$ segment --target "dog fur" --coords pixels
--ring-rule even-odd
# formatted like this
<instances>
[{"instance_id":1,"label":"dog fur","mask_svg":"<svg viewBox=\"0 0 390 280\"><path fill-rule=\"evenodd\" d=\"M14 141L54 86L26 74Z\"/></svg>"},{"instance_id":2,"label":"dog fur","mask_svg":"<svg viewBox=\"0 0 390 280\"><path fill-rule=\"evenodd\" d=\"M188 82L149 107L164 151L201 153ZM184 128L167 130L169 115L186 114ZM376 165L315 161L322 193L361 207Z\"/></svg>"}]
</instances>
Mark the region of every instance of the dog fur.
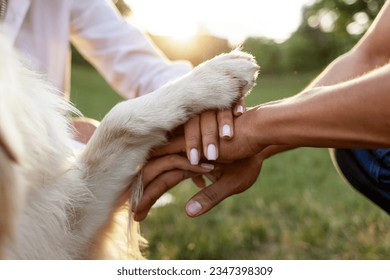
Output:
<instances>
[{"instance_id":1,"label":"dog fur","mask_svg":"<svg viewBox=\"0 0 390 280\"><path fill-rule=\"evenodd\" d=\"M0 37L0 51L2 58L0 64L0 255L6 259L47 259L142 258L140 247L141 238L136 224L127 210L118 214L118 199L130 188L131 201L137 201L142 193L140 181L140 169L145 162L151 149L166 142L166 133L184 123L192 116L205 110L227 108L251 89L255 82L258 68L252 56L237 50L217 57L200 65L187 75L145 96L117 104L105 117L84 150L76 155L71 148L72 130L68 122L69 112L75 112L74 108L62 99L62 95L49 86L42 77L28 69L5 39ZM125 238L128 228L122 224L129 224L132 232L129 238Z\"/></svg>"}]
</instances>

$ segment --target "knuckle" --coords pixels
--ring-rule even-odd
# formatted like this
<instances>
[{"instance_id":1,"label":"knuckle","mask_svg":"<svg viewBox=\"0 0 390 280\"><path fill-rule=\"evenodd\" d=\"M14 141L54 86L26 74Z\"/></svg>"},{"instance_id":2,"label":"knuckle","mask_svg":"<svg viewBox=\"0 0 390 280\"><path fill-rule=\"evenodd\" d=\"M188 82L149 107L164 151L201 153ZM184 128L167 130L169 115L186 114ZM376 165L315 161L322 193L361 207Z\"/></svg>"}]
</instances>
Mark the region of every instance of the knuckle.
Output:
<instances>
[{"instance_id":1,"label":"knuckle","mask_svg":"<svg viewBox=\"0 0 390 280\"><path fill-rule=\"evenodd\" d=\"M195 144L193 143L198 143L200 138L198 134L194 133L186 133L185 135L185 139L186 143Z\"/></svg>"},{"instance_id":2,"label":"knuckle","mask_svg":"<svg viewBox=\"0 0 390 280\"><path fill-rule=\"evenodd\" d=\"M219 201L219 197L218 192L214 191L213 188L205 188L203 192L203 194L207 201L212 202L210 203L215 203Z\"/></svg>"},{"instance_id":3,"label":"knuckle","mask_svg":"<svg viewBox=\"0 0 390 280\"><path fill-rule=\"evenodd\" d=\"M205 129L202 133L203 138L212 138L217 136L217 130L214 128L207 128L209 129Z\"/></svg>"},{"instance_id":4,"label":"knuckle","mask_svg":"<svg viewBox=\"0 0 390 280\"><path fill-rule=\"evenodd\" d=\"M185 179L183 174L184 172L180 170L175 170L173 171L164 173L162 176L162 181L161 183L163 192L160 194L164 193L170 189L175 185L184 179Z\"/></svg>"},{"instance_id":5,"label":"knuckle","mask_svg":"<svg viewBox=\"0 0 390 280\"><path fill-rule=\"evenodd\" d=\"M227 124L232 125L233 123L233 117L231 113L228 114L224 115L223 115L218 118L218 121L219 125L223 125Z\"/></svg>"},{"instance_id":6,"label":"knuckle","mask_svg":"<svg viewBox=\"0 0 390 280\"><path fill-rule=\"evenodd\" d=\"M173 154L167 156L167 160L169 163L171 165L175 164L177 161L177 155Z\"/></svg>"},{"instance_id":7,"label":"knuckle","mask_svg":"<svg viewBox=\"0 0 390 280\"><path fill-rule=\"evenodd\" d=\"M211 123L216 121L217 113L218 112L212 111L207 111L201 115L201 125L207 123Z\"/></svg>"}]
</instances>

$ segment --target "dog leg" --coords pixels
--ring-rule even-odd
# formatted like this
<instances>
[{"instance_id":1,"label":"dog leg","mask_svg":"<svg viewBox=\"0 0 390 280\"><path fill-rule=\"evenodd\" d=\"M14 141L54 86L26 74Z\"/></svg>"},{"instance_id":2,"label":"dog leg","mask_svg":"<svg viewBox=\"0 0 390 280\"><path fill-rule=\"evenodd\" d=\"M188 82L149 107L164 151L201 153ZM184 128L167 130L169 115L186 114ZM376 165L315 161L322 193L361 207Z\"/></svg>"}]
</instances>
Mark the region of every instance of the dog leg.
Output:
<instances>
[{"instance_id":1,"label":"dog leg","mask_svg":"<svg viewBox=\"0 0 390 280\"><path fill-rule=\"evenodd\" d=\"M136 99L125 101L115 106L104 119L87 146L79 161L80 165L83 170L90 189L97 200L86 208L82 231L85 236L92 236L108 220L109 214L106 209L114 209L116 201L134 179L147 158L150 149L165 142L167 132L184 123L192 116L208 109L219 109L228 108L251 89L255 82L259 67L255 63L253 57L240 51L234 51L228 54L221 55L200 65L187 75L173 82L168 84L154 92Z\"/></svg>"}]
</instances>

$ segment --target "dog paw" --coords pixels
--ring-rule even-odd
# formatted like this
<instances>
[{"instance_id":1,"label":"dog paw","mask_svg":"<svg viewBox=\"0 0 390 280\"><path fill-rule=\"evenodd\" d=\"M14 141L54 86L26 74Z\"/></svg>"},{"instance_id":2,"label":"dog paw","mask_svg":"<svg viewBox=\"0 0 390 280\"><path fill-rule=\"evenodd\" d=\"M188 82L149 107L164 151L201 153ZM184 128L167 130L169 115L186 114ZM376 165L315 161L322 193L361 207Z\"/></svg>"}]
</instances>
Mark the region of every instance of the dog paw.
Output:
<instances>
[{"instance_id":1,"label":"dog paw","mask_svg":"<svg viewBox=\"0 0 390 280\"><path fill-rule=\"evenodd\" d=\"M227 54L222 54L199 65L191 74L192 78L186 86L191 89L191 93L196 100L200 101L205 100L207 109L222 108L226 108L231 106L233 102L248 94L254 85L260 68L257 64L253 56L241 51L235 50Z\"/></svg>"}]
</instances>

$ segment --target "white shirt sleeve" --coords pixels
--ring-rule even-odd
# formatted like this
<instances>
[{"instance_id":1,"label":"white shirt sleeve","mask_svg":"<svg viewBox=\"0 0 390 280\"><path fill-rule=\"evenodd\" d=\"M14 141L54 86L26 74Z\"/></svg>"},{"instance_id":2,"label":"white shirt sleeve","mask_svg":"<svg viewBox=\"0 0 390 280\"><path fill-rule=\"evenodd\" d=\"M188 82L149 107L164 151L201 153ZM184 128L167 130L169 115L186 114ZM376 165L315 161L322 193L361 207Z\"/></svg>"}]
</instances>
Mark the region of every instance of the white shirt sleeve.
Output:
<instances>
[{"instance_id":1,"label":"white shirt sleeve","mask_svg":"<svg viewBox=\"0 0 390 280\"><path fill-rule=\"evenodd\" d=\"M111 0L73 0L71 14L71 41L78 50L105 78L113 87L117 91L126 98L131 98L148 93L160 87L165 83L189 72L193 68L189 62L171 62L163 55L141 31L124 20L113 5Z\"/></svg>"}]
</instances>

